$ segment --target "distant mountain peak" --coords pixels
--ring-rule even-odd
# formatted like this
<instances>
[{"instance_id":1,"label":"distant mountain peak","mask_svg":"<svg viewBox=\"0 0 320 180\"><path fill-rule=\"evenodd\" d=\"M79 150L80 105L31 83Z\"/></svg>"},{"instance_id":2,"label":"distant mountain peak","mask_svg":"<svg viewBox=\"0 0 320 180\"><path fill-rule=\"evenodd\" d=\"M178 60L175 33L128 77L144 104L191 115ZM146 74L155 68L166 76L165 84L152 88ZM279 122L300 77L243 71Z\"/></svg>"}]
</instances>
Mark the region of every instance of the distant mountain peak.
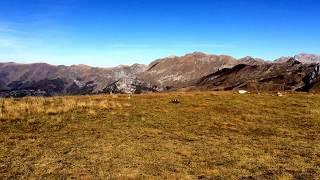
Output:
<instances>
[{"instance_id":1,"label":"distant mountain peak","mask_svg":"<svg viewBox=\"0 0 320 180\"><path fill-rule=\"evenodd\" d=\"M299 54L298 54L292 57L288 56L284 56L279 58L276 60L274 61L277 63L283 63L288 61L292 59L293 59L302 63L305 64L320 63L320 55L315 54L301 53Z\"/></svg>"},{"instance_id":2,"label":"distant mountain peak","mask_svg":"<svg viewBox=\"0 0 320 180\"><path fill-rule=\"evenodd\" d=\"M298 61L302 62L303 63L320 63L320 55L313 54L301 53L299 54L294 56L294 58Z\"/></svg>"},{"instance_id":3,"label":"distant mountain peak","mask_svg":"<svg viewBox=\"0 0 320 180\"><path fill-rule=\"evenodd\" d=\"M302 53L295 55L298 56L320 56L320 54L306 53L302 52Z\"/></svg>"},{"instance_id":4,"label":"distant mountain peak","mask_svg":"<svg viewBox=\"0 0 320 180\"><path fill-rule=\"evenodd\" d=\"M240 61L238 62L251 65L259 65L263 64L268 63L268 62L264 60L259 58L255 58L251 56L247 56L238 60Z\"/></svg>"},{"instance_id":5,"label":"distant mountain peak","mask_svg":"<svg viewBox=\"0 0 320 180\"><path fill-rule=\"evenodd\" d=\"M195 52L189 53L184 56L208 56L208 54L202 52L196 51Z\"/></svg>"}]
</instances>

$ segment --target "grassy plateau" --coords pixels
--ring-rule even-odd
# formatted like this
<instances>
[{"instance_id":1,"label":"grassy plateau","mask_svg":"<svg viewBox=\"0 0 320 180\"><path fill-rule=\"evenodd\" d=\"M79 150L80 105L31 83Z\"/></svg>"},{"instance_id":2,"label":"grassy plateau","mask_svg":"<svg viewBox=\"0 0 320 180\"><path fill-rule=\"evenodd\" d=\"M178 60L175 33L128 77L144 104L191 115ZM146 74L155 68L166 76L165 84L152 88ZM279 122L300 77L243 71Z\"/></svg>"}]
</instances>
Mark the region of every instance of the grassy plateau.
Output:
<instances>
[{"instance_id":1,"label":"grassy plateau","mask_svg":"<svg viewBox=\"0 0 320 180\"><path fill-rule=\"evenodd\" d=\"M280 97L269 94L235 94L231 92L178 92L173 93L133 95L104 95L82 96L52 97L48 98L32 97L17 99L0 99L0 179L19 179L23 178L46 179L199 179L320 179L320 94L290 93ZM173 99L177 99L180 103L169 103Z\"/></svg>"}]
</instances>

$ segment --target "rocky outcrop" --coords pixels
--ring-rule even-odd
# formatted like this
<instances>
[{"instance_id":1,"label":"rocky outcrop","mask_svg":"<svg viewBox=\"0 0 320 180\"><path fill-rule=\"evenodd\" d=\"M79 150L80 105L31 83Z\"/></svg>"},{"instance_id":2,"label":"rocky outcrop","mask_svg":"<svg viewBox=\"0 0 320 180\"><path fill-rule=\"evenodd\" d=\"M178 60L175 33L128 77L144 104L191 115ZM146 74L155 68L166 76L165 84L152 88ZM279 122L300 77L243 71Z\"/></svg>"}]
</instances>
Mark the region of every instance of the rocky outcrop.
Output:
<instances>
[{"instance_id":1,"label":"rocky outcrop","mask_svg":"<svg viewBox=\"0 0 320 180\"><path fill-rule=\"evenodd\" d=\"M136 94L148 92L159 92L163 91L163 88L156 86L158 85L153 85L137 78L138 77L124 77L126 78L122 78L110 84L105 88L104 88L103 92L108 93L117 93Z\"/></svg>"},{"instance_id":2,"label":"rocky outcrop","mask_svg":"<svg viewBox=\"0 0 320 180\"><path fill-rule=\"evenodd\" d=\"M311 64L310 66L309 64L309 69L307 74L303 79L304 84L306 84L300 89L303 91L318 91L320 90L319 86L320 78L320 64Z\"/></svg>"}]
</instances>

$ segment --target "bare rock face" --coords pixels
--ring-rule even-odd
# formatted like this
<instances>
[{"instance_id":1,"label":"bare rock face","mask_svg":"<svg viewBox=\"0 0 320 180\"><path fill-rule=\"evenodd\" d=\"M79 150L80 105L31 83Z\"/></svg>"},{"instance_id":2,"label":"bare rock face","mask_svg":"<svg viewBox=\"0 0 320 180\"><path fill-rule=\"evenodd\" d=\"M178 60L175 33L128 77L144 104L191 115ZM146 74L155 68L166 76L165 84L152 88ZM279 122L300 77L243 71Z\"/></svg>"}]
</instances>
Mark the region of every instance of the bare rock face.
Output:
<instances>
[{"instance_id":1,"label":"bare rock face","mask_svg":"<svg viewBox=\"0 0 320 180\"><path fill-rule=\"evenodd\" d=\"M110 84L105 88L104 88L103 92L108 93L117 93L132 94L136 94L148 92L160 92L164 90L162 88L143 81L135 77L124 77Z\"/></svg>"},{"instance_id":2,"label":"bare rock face","mask_svg":"<svg viewBox=\"0 0 320 180\"><path fill-rule=\"evenodd\" d=\"M132 76L138 74L142 72L146 69L146 65L135 64L131 66L128 66L122 65L112 68L99 68L87 66L70 66L71 72L75 75L71 78L73 83L75 79L76 80L85 84L89 82L93 82L95 85L94 89L93 87L93 92L96 93L100 92L109 84L120 79L128 76Z\"/></svg>"},{"instance_id":3,"label":"bare rock face","mask_svg":"<svg viewBox=\"0 0 320 180\"><path fill-rule=\"evenodd\" d=\"M302 90L307 91L313 91L320 92L320 64L312 64L308 66L309 69L307 74L303 79L303 83L304 81L305 85L302 89Z\"/></svg>"},{"instance_id":4,"label":"bare rock face","mask_svg":"<svg viewBox=\"0 0 320 180\"><path fill-rule=\"evenodd\" d=\"M193 84L200 78L207 75L220 69L231 67L239 63L237 60L229 56L225 56L209 55L202 53L196 52L194 53L184 55L186 56L176 57L170 57L162 59L157 60L151 63L148 67L146 71L142 73L139 77L144 80L158 85L164 87L174 87L176 88L189 86Z\"/></svg>"}]
</instances>

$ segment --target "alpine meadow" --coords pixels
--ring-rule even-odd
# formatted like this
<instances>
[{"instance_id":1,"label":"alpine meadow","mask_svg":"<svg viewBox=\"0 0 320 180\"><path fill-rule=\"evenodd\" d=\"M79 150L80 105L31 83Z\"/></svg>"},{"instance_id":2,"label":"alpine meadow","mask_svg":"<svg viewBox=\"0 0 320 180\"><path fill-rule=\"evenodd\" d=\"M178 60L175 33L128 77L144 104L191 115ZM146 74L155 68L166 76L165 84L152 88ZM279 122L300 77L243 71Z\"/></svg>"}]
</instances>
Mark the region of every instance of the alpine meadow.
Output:
<instances>
[{"instance_id":1,"label":"alpine meadow","mask_svg":"<svg viewBox=\"0 0 320 180\"><path fill-rule=\"evenodd\" d=\"M39 179L65 179L96 180L105 179L139 179L258 180L320 180L320 1L310 0L108 0L0 0L0 180Z\"/></svg>"}]
</instances>

